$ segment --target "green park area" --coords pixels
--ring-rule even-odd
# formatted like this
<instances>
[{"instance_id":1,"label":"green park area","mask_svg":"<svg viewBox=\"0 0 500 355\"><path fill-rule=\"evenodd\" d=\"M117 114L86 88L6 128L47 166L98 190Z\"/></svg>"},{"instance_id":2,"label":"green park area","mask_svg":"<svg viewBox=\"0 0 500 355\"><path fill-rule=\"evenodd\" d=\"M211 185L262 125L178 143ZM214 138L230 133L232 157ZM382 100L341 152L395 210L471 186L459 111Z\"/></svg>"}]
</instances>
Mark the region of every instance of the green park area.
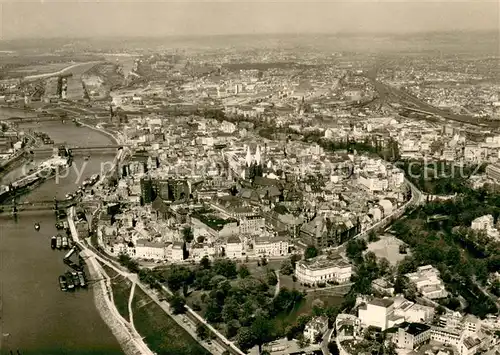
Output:
<instances>
[{"instance_id":1,"label":"green park area","mask_svg":"<svg viewBox=\"0 0 500 355\"><path fill-rule=\"evenodd\" d=\"M167 314L148 296L140 289L136 287L132 307L135 329L144 337L144 341L153 352L164 355L206 355L210 354Z\"/></svg>"},{"instance_id":2,"label":"green park area","mask_svg":"<svg viewBox=\"0 0 500 355\"><path fill-rule=\"evenodd\" d=\"M461 310L483 318L489 313L495 314L498 310L488 292L500 296L500 282L489 280L489 274L500 270L500 243L482 231L477 231L470 229L473 219L486 215L492 215L496 221L500 215L500 195L482 189L478 190L466 190L455 198L451 200L428 203L415 211L409 216L394 223L392 230L396 237L406 243L412 249L412 255L405 258L400 264L398 270L400 275L415 271L418 266L430 264L436 267L452 296L443 301L443 305L455 310ZM459 299L464 298L466 304L465 310ZM432 218L437 215L441 218Z\"/></svg>"}]
</instances>

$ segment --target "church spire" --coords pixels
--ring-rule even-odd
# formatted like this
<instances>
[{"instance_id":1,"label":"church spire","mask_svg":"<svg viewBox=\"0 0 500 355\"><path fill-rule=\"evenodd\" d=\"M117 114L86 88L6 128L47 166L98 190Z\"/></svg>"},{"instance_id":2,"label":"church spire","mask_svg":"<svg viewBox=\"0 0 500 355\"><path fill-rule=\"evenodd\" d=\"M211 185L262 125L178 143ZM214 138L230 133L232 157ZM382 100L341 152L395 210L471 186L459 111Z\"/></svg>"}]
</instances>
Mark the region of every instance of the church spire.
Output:
<instances>
[{"instance_id":1,"label":"church spire","mask_svg":"<svg viewBox=\"0 0 500 355\"><path fill-rule=\"evenodd\" d=\"M251 156L250 146L248 146L247 149L246 159L245 159L247 167L250 167L252 163L252 154Z\"/></svg>"},{"instance_id":2,"label":"church spire","mask_svg":"<svg viewBox=\"0 0 500 355\"><path fill-rule=\"evenodd\" d=\"M257 146L255 156L255 161L257 165L261 165L261 159L260 146Z\"/></svg>"}]
</instances>

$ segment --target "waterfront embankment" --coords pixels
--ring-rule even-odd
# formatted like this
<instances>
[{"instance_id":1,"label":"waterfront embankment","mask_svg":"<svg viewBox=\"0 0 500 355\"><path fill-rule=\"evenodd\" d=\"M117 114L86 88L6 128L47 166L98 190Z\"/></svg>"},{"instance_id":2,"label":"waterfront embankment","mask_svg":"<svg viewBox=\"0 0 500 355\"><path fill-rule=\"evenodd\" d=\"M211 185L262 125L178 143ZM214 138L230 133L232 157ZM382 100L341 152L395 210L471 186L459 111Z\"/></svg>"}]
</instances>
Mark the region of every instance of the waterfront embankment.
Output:
<instances>
[{"instance_id":1,"label":"waterfront embankment","mask_svg":"<svg viewBox=\"0 0 500 355\"><path fill-rule=\"evenodd\" d=\"M73 206L68 212L68 223L74 240L82 250L83 257L86 261L88 267L91 280L93 280L92 286L94 293L94 299L96 307L103 320L115 336L126 355L154 355L143 341L141 336L136 332L132 325L125 320L119 313L114 304L110 278L103 269L96 259L94 253L85 247L85 246L80 240L74 222L75 210Z\"/></svg>"}]
</instances>

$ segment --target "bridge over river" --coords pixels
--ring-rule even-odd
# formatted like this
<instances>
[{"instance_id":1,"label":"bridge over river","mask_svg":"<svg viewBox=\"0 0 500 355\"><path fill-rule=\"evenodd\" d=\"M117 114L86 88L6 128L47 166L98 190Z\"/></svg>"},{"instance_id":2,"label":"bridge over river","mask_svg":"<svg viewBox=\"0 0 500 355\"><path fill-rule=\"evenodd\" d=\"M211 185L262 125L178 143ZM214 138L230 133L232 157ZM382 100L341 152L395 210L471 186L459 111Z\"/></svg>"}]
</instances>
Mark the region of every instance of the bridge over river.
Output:
<instances>
[{"instance_id":1,"label":"bridge over river","mask_svg":"<svg viewBox=\"0 0 500 355\"><path fill-rule=\"evenodd\" d=\"M76 146L72 147L70 146L66 146L67 149L71 151L73 156L79 156L83 155L86 156L92 154L102 154L111 153L115 154L117 150L124 147L123 145L102 145L98 146L94 146L80 147ZM43 156L52 154L53 148L42 147L40 148L36 148L31 150L34 156Z\"/></svg>"},{"instance_id":2,"label":"bridge over river","mask_svg":"<svg viewBox=\"0 0 500 355\"><path fill-rule=\"evenodd\" d=\"M6 212L16 213L26 211L37 211L52 210L56 211L60 210L64 210L72 206L76 205L78 199L58 200L55 199L51 200L45 200L33 201L15 202L4 203L0 205L0 213L8 213Z\"/></svg>"}]
</instances>

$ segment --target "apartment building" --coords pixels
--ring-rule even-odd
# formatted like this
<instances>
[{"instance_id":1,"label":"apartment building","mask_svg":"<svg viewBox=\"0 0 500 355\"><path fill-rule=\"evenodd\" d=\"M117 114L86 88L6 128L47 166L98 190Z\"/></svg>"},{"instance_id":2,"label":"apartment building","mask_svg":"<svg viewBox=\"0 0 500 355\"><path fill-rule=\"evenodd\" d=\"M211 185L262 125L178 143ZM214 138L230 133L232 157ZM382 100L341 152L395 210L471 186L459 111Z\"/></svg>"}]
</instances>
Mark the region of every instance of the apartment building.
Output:
<instances>
[{"instance_id":1,"label":"apartment building","mask_svg":"<svg viewBox=\"0 0 500 355\"><path fill-rule=\"evenodd\" d=\"M288 238L278 237L256 237L254 243L254 251L256 255L265 257L266 256L284 256L288 254L289 246Z\"/></svg>"},{"instance_id":2,"label":"apartment building","mask_svg":"<svg viewBox=\"0 0 500 355\"><path fill-rule=\"evenodd\" d=\"M419 323L404 323L398 330L397 337L395 337L397 347L405 349L412 350L417 347L430 341L431 337L431 327L425 324Z\"/></svg>"},{"instance_id":3,"label":"apartment building","mask_svg":"<svg viewBox=\"0 0 500 355\"><path fill-rule=\"evenodd\" d=\"M241 238L238 236L230 236L232 237L228 237L226 242L225 249L225 255L229 258L242 258L243 252L243 244Z\"/></svg>"}]
</instances>

